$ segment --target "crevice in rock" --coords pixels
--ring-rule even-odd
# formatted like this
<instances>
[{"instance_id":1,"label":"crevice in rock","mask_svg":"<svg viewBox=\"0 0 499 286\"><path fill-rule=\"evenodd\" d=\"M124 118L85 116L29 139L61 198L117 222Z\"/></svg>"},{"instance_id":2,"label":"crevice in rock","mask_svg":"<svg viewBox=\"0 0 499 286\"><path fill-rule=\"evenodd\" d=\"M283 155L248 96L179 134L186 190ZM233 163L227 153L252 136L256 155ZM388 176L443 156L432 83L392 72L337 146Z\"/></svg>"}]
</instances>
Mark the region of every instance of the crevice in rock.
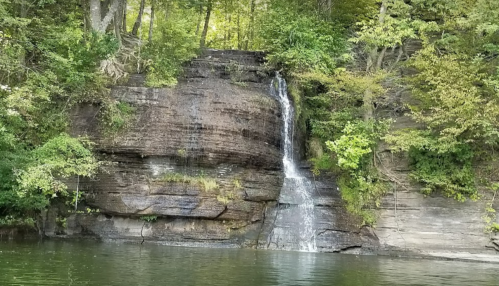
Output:
<instances>
[{"instance_id":1,"label":"crevice in rock","mask_svg":"<svg viewBox=\"0 0 499 286\"><path fill-rule=\"evenodd\" d=\"M280 205L279 202L276 206L276 211L273 222L272 223L272 228L269 235L267 246L267 248L269 248L271 243L272 243L272 239L274 234L274 230L276 225L276 221L279 214L280 209ZM276 245L277 247L277 243L276 241Z\"/></svg>"},{"instance_id":2,"label":"crevice in rock","mask_svg":"<svg viewBox=\"0 0 499 286\"><path fill-rule=\"evenodd\" d=\"M265 204L265 208L263 208L262 213L262 220L260 224L260 230L259 230L256 242L256 249L258 249L260 238L262 233L265 226L266 218L266 214L268 206L266 202Z\"/></svg>"},{"instance_id":3,"label":"crevice in rock","mask_svg":"<svg viewBox=\"0 0 499 286\"><path fill-rule=\"evenodd\" d=\"M320 236L323 235L328 232L335 232L351 234L351 233L355 234L359 234L361 232L359 231L351 231L335 229L325 229L319 232L318 232L316 236Z\"/></svg>"},{"instance_id":4,"label":"crevice in rock","mask_svg":"<svg viewBox=\"0 0 499 286\"><path fill-rule=\"evenodd\" d=\"M141 244L142 245L144 243L145 239L143 235L143 230L146 223L145 220L144 222L141 229L141 233L140 234L142 239Z\"/></svg>"},{"instance_id":5,"label":"crevice in rock","mask_svg":"<svg viewBox=\"0 0 499 286\"><path fill-rule=\"evenodd\" d=\"M338 250L333 251L333 253L340 253L345 252L356 249L360 249L363 247L360 245L351 245L353 246L348 246L340 249Z\"/></svg>"},{"instance_id":6,"label":"crevice in rock","mask_svg":"<svg viewBox=\"0 0 499 286\"><path fill-rule=\"evenodd\" d=\"M226 206L225 206L224 210L214 218L213 219L213 220L217 220L218 219L228 211L228 207Z\"/></svg>"}]
</instances>

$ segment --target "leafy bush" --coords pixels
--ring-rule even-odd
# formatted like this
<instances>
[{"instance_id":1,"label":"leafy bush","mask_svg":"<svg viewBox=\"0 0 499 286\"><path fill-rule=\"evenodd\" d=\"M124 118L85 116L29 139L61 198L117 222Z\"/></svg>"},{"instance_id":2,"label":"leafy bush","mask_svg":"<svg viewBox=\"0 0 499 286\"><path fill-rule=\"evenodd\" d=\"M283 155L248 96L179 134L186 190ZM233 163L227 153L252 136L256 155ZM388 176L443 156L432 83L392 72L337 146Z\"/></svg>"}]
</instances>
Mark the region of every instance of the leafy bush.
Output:
<instances>
[{"instance_id":1,"label":"leafy bush","mask_svg":"<svg viewBox=\"0 0 499 286\"><path fill-rule=\"evenodd\" d=\"M348 123L343 131L343 135L338 140L325 142L328 149L336 154L338 162L337 163L341 169L349 171L357 170L361 166L361 161L365 156L365 155L370 153L374 150L371 149L375 142L364 132L359 132L358 126Z\"/></svg>"},{"instance_id":2,"label":"leafy bush","mask_svg":"<svg viewBox=\"0 0 499 286\"><path fill-rule=\"evenodd\" d=\"M337 68L333 76L317 72L309 72L301 74L299 81L304 97L304 118L308 121L309 131L315 141L322 142L323 154L310 160L314 166L313 170L316 174L323 170L333 170L338 176L338 183L341 194L349 211L361 217L364 224L374 224L375 216L369 209L377 206L382 195L388 187L380 181L379 174L373 165L374 151L380 138L387 132L390 122L386 120L365 120L363 117L362 100L365 92L368 88L374 96L382 95L385 91L379 83L384 76L380 74L373 77L360 76Z\"/></svg>"},{"instance_id":3,"label":"leafy bush","mask_svg":"<svg viewBox=\"0 0 499 286\"><path fill-rule=\"evenodd\" d=\"M453 143L449 145L441 141L441 138L435 137L430 131L405 130L401 130L388 135L384 139L393 146L392 147L395 152L407 151L412 169L411 176L415 181L424 184L422 192L428 195L439 190L449 197L455 198L461 202L467 198L478 199L475 176L472 164L474 157L474 153L472 149L468 144L462 143L459 144Z\"/></svg>"},{"instance_id":4,"label":"leafy bush","mask_svg":"<svg viewBox=\"0 0 499 286\"><path fill-rule=\"evenodd\" d=\"M67 185L60 179L66 179L72 176L90 176L94 174L98 164L91 151L89 140L73 138L66 134L63 134L50 140L42 146L32 151L31 155L32 161L26 169L18 171L17 175L18 187L18 195L21 197L28 197L34 194L35 196L41 194L45 196L50 196L55 197L59 195L63 196L67 195Z\"/></svg>"},{"instance_id":5,"label":"leafy bush","mask_svg":"<svg viewBox=\"0 0 499 286\"><path fill-rule=\"evenodd\" d=\"M379 179L379 175L375 169L369 169L367 170L361 170L357 172L348 174L344 173L339 176L338 181L338 186L341 192L342 198L345 201L347 210L351 213L359 216L362 220L362 225L374 225L376 221L376 217L373 211L374 207L379 207L381 198L385 193L388 187L388 186Z\"/></svg>"},{"instance_id":6,"label":"leafy bush","mask_svg":"<svg viewBox=\"0 0 499 286\"><path fill-rule=\"evenodd\" d=\"M346 52L347 45L343 30L339 26L329 22L321 20L314 16L279 7L269 11L262 26L261 36L264 38L263 48L270 52L267 58L270 64L277 66L281 66L288 70L295 72L318 71L329 75L337 66L337 64L343 60L342 55Z\"/></svg>"}]
</instances>

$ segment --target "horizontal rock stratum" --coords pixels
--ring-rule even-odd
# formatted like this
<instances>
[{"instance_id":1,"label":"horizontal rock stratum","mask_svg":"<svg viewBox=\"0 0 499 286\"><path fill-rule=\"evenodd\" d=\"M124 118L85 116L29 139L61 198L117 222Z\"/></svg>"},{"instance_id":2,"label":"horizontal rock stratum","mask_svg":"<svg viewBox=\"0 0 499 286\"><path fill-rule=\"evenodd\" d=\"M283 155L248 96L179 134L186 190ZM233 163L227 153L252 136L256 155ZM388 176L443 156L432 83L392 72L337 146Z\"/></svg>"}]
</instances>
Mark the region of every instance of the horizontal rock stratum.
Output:
<instances>
[{"instance_id":1,"label":"horizontal rock stratum","mask_svg":"<svg viewBox=\"0 0 499 286\"><path fill-rule=\"evenodd\" d=\"M281 133L282 127L281 111L277 100L269 94L271 75L262 66L264 54L255 52L209 50L186 66L184 76L175 88L144 88L144 75L132 75L127 85L112 87L112 95L117 100L128 103L135 108L135 116L129 128L113 136L103 136L99 122L99 104L82 104L73 110L72 135L87 135L96 143L95 149L104 164L96 178L80 181L79 188L86 193L81 209L85 214L70 215L65 229L56 223L58 216L63 215L64 207L53 207L47 214L44 232L46 236L87 237L138 242L145 241L174 245L286 249L286 242L275 244L274 228L293 227L293 221L285 218L287 213L293 209L293 202L285 199L290 186L283 186ZM438 257L499 262L494 248L499 240L491 240L488 234L483 233L484 201L460 203L443 197L424 198L415 186L390 193L383 200L376 228L359 228L359 221L346 211L333 176L325 174L319 177L313 176L304 164L301 171L314 183L315 225L318 251L327 252L376 253L392 255ZM387 171L407 176L406 164L383 151L379 157ZM86 207L100 212L86 214ZM275 226L276 217L280 217L281 225Z\"/></svg>"}]
</instances>

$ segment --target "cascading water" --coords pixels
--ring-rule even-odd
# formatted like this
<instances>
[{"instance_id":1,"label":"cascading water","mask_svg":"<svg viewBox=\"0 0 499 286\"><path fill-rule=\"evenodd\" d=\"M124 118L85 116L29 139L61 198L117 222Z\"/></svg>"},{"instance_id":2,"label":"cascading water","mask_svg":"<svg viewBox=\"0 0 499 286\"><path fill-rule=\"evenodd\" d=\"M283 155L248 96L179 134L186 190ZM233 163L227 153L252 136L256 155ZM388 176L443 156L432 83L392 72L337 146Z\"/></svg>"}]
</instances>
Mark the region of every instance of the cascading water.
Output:
<instances>
[{"instance_id":1,"label":"cascading water","mask_svg":"<svg viewBox=\"0 0 499 286\"><path fill-rule=\"evenodd\" d=\"M312 183L306 178L299 173L297 166L293 158L293 135L294 109L288 97L286 82L278 72L276 77L272 82L271 89L275 96L281 104L284 127L283 133L284 147L283 165L285 177L284 183L279 203L290 206L277 217L276 222L273 232L273 242L276 248L285 248L295 250L313 252L317 251L314 226L314 202L311 194L312 188Z\"/></svg>"}]
</instances>

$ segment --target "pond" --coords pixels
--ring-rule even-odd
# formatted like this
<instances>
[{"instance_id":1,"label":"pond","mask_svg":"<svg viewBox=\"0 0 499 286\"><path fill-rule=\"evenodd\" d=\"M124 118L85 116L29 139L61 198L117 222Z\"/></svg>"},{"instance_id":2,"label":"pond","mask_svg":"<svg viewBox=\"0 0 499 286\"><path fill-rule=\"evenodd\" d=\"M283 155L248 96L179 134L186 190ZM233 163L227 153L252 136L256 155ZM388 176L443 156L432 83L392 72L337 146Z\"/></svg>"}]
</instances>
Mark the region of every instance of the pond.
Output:
<instances>
[{"instance_id":1,"label":"pond","mask_svg":"<svg viewBox=\"0 0 499 286\"><path fill-rule=\"evenodd\" d=\"M414 259L403 259L384 257L313 253L235 249L212 249L172 247L157 245L139 245L88 241L78 242L56 241L45 241L41 242L0 242L0 285L171 285L179 286L186 285L315 285L371 285L499 285L499 266L495 264L476 263Z\"/></svg>"}]
</instances>

